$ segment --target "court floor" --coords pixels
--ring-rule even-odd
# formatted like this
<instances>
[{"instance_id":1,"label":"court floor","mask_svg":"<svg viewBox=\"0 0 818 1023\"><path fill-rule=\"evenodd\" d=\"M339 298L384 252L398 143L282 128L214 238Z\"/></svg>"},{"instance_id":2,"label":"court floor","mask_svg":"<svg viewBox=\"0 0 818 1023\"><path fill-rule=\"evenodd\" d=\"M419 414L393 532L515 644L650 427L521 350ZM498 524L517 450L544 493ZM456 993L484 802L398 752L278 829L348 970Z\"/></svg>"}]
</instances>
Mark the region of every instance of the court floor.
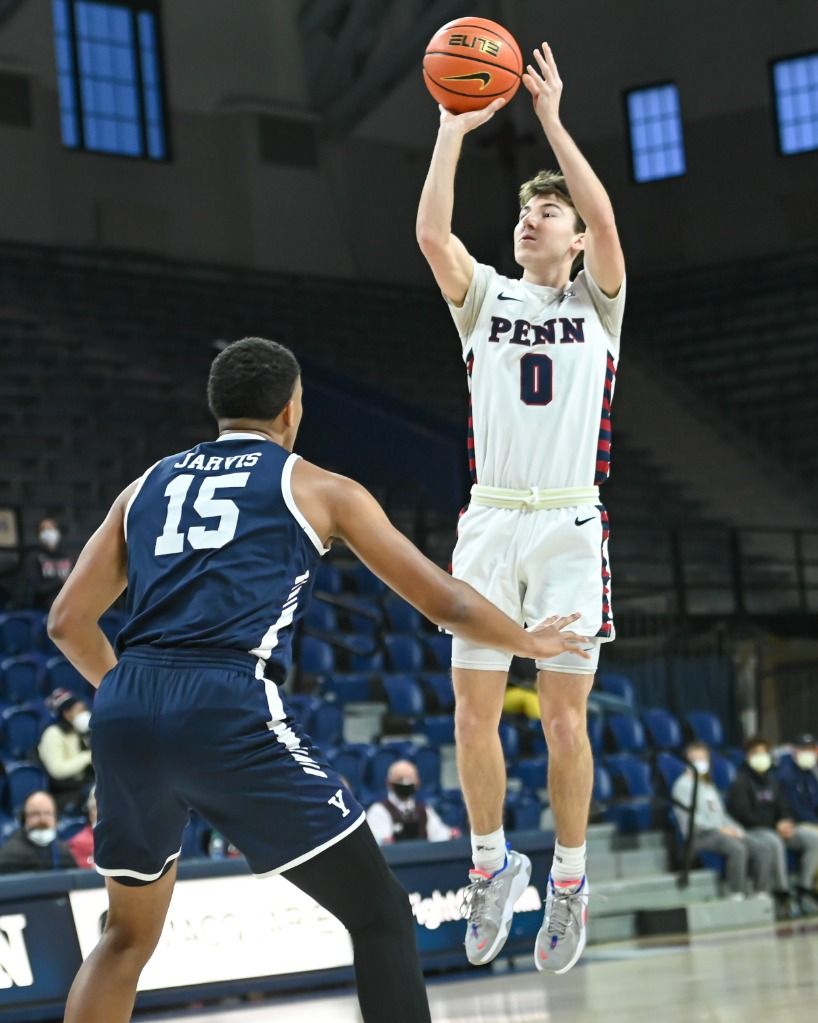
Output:
<instances>
[{"instance_id":1,"label":"court floor","mask_svg":"<svg viewBox=\"0 0 818 1023\"><path fill-rule=\"evenodd\" d=\"M600 946L588 950L580 964L564 977L546 977L524 967L507 972L472 971L460 980L429 983L430 1001L434 1023L540 1023L582 1023L652 1021L667 1023L744 1023L751 1018L790 1023L815 1023L818 1000L818 924L807 924L702 937ZM137 1017L143 1023L150 1021L197 1023L349 1023L361 1020L353 997L347 992L333 996L272 998L261 1003Z\"/></svg>"}]
</instances>

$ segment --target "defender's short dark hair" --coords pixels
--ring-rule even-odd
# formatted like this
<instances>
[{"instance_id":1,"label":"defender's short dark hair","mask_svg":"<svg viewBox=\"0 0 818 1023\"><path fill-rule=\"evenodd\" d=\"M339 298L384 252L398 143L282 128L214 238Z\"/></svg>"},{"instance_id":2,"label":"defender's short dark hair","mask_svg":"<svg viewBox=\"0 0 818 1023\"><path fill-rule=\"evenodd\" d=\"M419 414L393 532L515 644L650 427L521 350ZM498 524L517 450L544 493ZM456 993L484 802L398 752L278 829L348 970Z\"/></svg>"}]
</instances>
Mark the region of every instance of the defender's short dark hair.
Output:
<instances>
[{"instance_id":1,"label":"defender's short dark hair","mask_svg":"<svg viewBox=\"0 0 818 1023\"><path fill-rule=\"evenodd\" d=\"M748 752L754 748L759 746L763 746L770 750L770 743L762 736L757 734L749 737L744 743L744 751Z\"/></svg>"},{"instance_id":2,"label":"defender's short dark hair","mask_svg":"<svg viewBox=\"0 0 818 1023\"><path fill-rule=\"evenodd\" d=\"M210 411L217 420L243 418L247 419L272 420L278 416L292 396L300 371L299 365L292 351L277 342L249 336L228 345L214 360L210 369L207 394Z\"/></svg>"}]
</instances>

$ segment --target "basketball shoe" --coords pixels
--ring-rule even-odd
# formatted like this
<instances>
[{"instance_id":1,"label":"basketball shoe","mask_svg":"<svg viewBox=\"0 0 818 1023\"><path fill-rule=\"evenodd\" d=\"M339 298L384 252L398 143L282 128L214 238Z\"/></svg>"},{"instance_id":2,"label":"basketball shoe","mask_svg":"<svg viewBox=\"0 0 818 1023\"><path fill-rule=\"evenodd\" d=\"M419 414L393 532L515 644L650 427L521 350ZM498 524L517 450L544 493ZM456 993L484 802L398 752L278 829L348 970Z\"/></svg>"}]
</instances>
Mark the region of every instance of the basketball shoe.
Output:
<instances>
[{"instance_id":1,"label":"basketball shoe","mask_svg":"<svg viewBox=\"0 0 818 1023\"><path fill-rule=\"evenodd\" d=\"M469 873L470 883L464 895L463 910L468 922L465 941L465 947L468 960L472 965L483 965L493 960L505 944L510 928L515 904L528 886L532 868L528 856L508 849L504 866L493 874L474 868Z\"/></svg>"},{"instance_id":2,"label":"basketball shoe","mask_svg":"<svg viewBox=\"0 0 818 1023\"><path fill-rule=\"evenodd\" d=\"M579 959L586 945L588 903L590 891L586 875L578 881L556 884L549 873L547 885L547 894L543 924L537 936L534 955L536 968L540 971L562 974L571 969Z\"/></svg>"}]
</instances>

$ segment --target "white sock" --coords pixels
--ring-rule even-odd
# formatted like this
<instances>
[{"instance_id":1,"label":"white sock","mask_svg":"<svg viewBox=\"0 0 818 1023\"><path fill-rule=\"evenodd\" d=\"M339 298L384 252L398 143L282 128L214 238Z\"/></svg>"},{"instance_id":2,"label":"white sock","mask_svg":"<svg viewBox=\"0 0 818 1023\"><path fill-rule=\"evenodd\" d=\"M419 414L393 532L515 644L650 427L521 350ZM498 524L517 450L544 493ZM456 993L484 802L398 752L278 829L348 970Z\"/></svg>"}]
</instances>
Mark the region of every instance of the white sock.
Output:
<instances>
[{"instance_id":1,"label":"white sock","mask_svg":"<svg viewBox=\"0 0 818 1023\"><path fill-rule=\"evenodd\" d=\"M586 866L586 843L578 847L565 847L557 841L555 845L555 850L551 870L552 879L556 885L575 884L579 882L585 874Z\"/></svg>"},{"instance_id":2,"label":"white sock","mask_svg":"<svg viewBox=\"0 0 818 1023\"><path fill-rule=\"evenodd\" d=\"M488 835L478 835L473 832L471 834L471 841L473 860L475 868L492 874L504 866L506 855L506 841L503 827Z\"/></svg>"}]
</instances>

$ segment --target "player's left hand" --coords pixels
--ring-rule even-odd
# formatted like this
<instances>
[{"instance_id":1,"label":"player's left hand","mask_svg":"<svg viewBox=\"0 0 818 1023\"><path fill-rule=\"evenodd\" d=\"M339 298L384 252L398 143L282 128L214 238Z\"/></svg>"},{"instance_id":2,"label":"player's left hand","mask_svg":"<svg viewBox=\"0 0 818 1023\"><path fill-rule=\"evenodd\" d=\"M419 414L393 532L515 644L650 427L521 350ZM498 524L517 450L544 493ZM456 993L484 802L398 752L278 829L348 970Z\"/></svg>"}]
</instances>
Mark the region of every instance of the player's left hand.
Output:
<instances>
[{"instance_id":1,"label":"player's left hand","mask_svg":"<svg viewBox=\"0 0 818 1023\"><path fill-rule=\"evenodd\" d=\"M532 64L527 65L527 72L522 77L522 81L531 95L535 112L544 127L559 122L559 106L563 85L551 49L547 43L543 42L541 48L533 51L538 70Z\"/></svg>"}]
</instances>

